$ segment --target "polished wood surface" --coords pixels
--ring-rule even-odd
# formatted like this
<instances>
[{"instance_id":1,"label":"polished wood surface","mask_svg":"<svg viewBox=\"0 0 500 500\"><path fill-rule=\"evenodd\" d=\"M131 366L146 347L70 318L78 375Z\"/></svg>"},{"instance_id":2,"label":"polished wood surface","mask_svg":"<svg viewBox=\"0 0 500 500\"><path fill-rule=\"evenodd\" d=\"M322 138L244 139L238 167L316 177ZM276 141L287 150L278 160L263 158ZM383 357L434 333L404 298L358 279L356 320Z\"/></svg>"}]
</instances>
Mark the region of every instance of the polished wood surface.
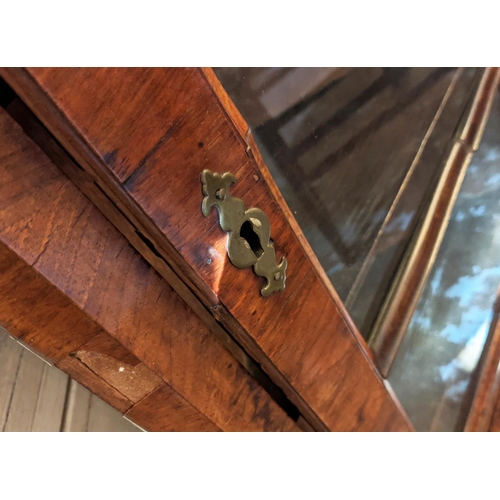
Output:
<instances>
[{"instance_id":1,"label":"polished wood surface","mask_svg":"<svg viewBox=\"0 0 500 500\"><path fill-rule=\"evenodd\" d=\"M136 403L159 387L163 381L136 358L112 337L106 333L102 332L58 363L60 368L77 380L83 380L86 387L106 401L111 403L113 407L125 413Z\"/></svg>"},{"instance_id":2,"label":"polished wood surface","mask_svg":"<svg viewBox=\"0 0 500 500\"><path fill-rule=\"evenodd\" d=\"M298 415L297 411L278 388L274 385L260 367L249 358L242 349L203 306L189 289L172 270L158 255L151 243L139 233L135 229L128 219L120 212L86 172L79 167L24 104L13 93L7 106L8 113L20 124L26 133L44 152L86 195L126 237L135 249L143 255L149 264L156 268L159 273L197 314L204 322L223 345L234 357L272 396L289 414ZM302 427L305 422L301 419Z\"/></svg>"},{"instance_id":3,"label":"polished wood surface","mask_svg":"<svg viewBox=\"0 0 500 500\"><path fill-rule=\"evenodd\" d=\"M481 432L490 430L493 414L499 393L500 385L500 374L499 370L500 356L500 324L499 320L500 312L500 288L494 307L493 317L486 342L483 348L483 353L473 378L469 392L469 410L464 428L464 431L473 432Z\"/></svg>"},{"instance_id":4,"label":"polished wood surface","mask_svg":"<svg viewBox=\"0 0 500 500\"><path fill-rule=\"evenodd\" d=\"M495 405L489 429L490 432L500 432L500 398L498 398Z\"/></svg>"},{"instance_id":5,"label":"polished wood surface","mask_svg":"<svg viewBox=\"0 0 500 500\"><path fill-rule=\"evenodd\" d=\"M222 430L200 413L193 410L192 406L167 384L162 384L159 388L136 404L127 414L128 417L142 427L159 432L168 432L181 430L187 432L218 432Z\"/></svg>"},{"instance_id":6,"label":"polished wood surface","mask_svg":"<svg viewBox=\"0 0 500 500\"><path fill-rule=\"evenodd\" d=\"M0 110L0 169L4 181L0 190L0 257L2 262L0 320L10 332L124 412L134 409L133 418L147 430L164 430L168 424L168 430L300 430L293 421L227 351L180 297L136 251L91 202L40 150L5 111ZM143 401L151 396L161 413L156 420Z\"/></svg>"},{"instance_id":7,"label":"polished wood surface","mask_svg":"<svg viewBox=\"0 0 500 500\"><path fill-rule=\"evenodd\" d=\"M222 89L212 89L203 72L193 69L32 69L2 71L7 80L79 164L95 181L144 238L148 239L160 258L165 260L195 293L197 297L285 392L309 423L318 430L410 430L411 426L374 368L365 345L351 323L344 316L336 298L325 285L272 194L276 190L268 176L263 180L262 169L248 153L248 146L241 134L241 123L236 127L219 97ZM200 173L204 167L217 172L232 171L238 179L232 194L242 198L247 206L257 206L268 214L278 257L286 254L289 264L286 290L267 299L260 297L261 280L250 270L238 270L228 262L224 247L225 236L218 226L216 214L212 213L207 221L200 212L201 194ZM127 348L132 339L121 339Z\"/></svg>"}]
</instances>

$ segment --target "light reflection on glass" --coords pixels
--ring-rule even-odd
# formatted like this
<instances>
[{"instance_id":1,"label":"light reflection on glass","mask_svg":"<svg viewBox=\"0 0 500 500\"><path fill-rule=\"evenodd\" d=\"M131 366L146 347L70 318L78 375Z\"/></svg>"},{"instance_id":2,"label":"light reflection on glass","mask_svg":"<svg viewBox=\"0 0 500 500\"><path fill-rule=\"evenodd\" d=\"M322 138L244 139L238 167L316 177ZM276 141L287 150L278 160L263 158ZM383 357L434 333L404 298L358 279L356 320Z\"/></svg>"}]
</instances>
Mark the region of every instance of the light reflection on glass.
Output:
<instances>
[{"instance_id":1,"label":"light reflection on glass","mask_svg":"<svg viewBox=\"0 0 500 500\"><path fill-rule=\"evenodd\" d=\"M389 380L418 431L446 431L461 430L468 411L465 395L482 352L492 318L492 311L500 281L500 100L497 95L479 150L474 155L455 205L444 240L404 341L389 375Z\"/></svg>"},{"instance_id":2,"label":"light reflection on glass","mask_svg":"<svg viewBox=\"0 0 500 500\"><path fill-rule=\"evenodd\" d=\"M250 127L267 167L321 264L363 335L368 336L402 254L441 162L427 162L424 174L415 175L410 197L404 188L401 200L409 200L395 219L391 220L391 208L411 169L414 160L456 75L456 68L375 68L215 68L216 74ZM474 80L475 70L471 67L460 86L461 90L453 99L458 121ZM429 151L435 149L440 153L452 132L451 124L449 132L441 130L429 143Z\"/></svg>"}]
</instances>

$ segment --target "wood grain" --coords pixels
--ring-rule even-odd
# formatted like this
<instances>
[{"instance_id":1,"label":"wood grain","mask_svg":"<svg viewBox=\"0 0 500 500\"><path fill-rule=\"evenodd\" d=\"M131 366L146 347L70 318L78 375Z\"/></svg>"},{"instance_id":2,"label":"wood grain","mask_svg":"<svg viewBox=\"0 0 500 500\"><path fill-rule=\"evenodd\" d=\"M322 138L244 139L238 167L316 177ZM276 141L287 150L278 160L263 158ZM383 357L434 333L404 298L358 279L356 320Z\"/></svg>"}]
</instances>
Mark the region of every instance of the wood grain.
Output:
<instances>
[{"instance_id":1,"label":"wood grain","mask_svg":"<svg viewBox=\"0 0 500 500\"><path fill-rule=\"evenodd\" d=\"M202 320L210 330L222 344L234 357L290 415L298 415L297 411L261 369L241 348L214 318L212 314L202 305L191 291L159 256L156 250L150 241L138 232L130 222L113 204L87 173L80 168L75 163L25 105L17 98L13 98L6 109L28 135L85 194L107 217L120 232L125 235L134 248L147 260L184 300L189 306ZM298 421L304 430L310 430L303 418Z\"/></svg>"},{"instance_id":2,"label":"wood grain","mask_svg":"<svg viewBox=\"0 0 500 500\"><path fill-rule=\"evenodd\" d=\"M124 413L133 405L148 395L161 385L162 379L128 351L111 336L103 332L67 357L57 365L73 376L77 374L85 374L85 386L106 400L115 399L113 406Z\"/></svg>"},{"instance_id":3,"label":"wood grain","mask_svg":"<svg viewBox=\"0 0 500 500\"><path fill-rule=\"evenodd\" d=\"M410 430L410 425L370 362L366 349L322 282L286 217L271 195L269 178L264 182L258 165L247 153L248 147L202 73L194 69L117 70L107 69L33 69L3 71L3 75L35 113L141 234L153 243L155 249L242 345L299 408L306 419L318 430ZM242 191L246 206L266 207L278 256L286 255L290 260L287 288L283 292L264 300L259 294L261 280L249 270L237 270L229 263L225 254L225 236L218 227L215 212L207 219L202 216L200 174L204 167L217 172L231 171L239 178L234 192ZM294 298L301 303L300 329L291 319L288 305ZM316 380L312 383L304 368L316 365ZM137 355L133 348L134 338L120 338L125 346ZM138 128L147 123L149 138L136 145L144 136Z\"/></svg>"},{"instance_id":4,"label":"wood grain","mask_svg":"<svg viewBox=\"0 0 500 500\"><path fill-rule=\"evenodd\" d=\"M84 387L102 399L123 414L133 406L133 402L124 395L104 378L98 375L87 366L76 358L72 356L68 356L57 364L58 368L62 370L72 378L80 383Z\"/></svg>"},{"instance_id":5,"label":"wood grain","mask_svg":"<svg viewBox=\"0 0 500 500\"><path fill-rule=\"evenodd\" d=\"M4 256L0 279L6 294L0 307L0 318L12 333L22 338L36 350L57 361L59 366L78 377L94 391L99 383L103 389L100 395L124 411L147 396L161 378L195 414L223 430L298 430L297 426L257 383L216 340L214 336L184 302L69 179L37 148L14 121L2 111L0 115L0 170L5 181L0 188L0 258ZM134 384L126 384L111 368L120 373L120 367L137 379Z\"/></svg>"},{"instance_id":6,"label":"wood grain","mask_svg":"<svg viewBox=\"0 0 500 500\"><path fill-rule=\"evenodd\" d=\"M478 364L476 371L471 380L469 393L470 397L466 399L466 404L469 409L466 421L464 427L464 431L469 432L480 432L489 431L495 406L498 398L500 386L500 373L499 369L500 357L500 324L499 320L500 312L500 288L494 306L494 312L487 339L483 348L483 352Z\"/></svg>"},{"instance_id":7,"label":"wood grain","mask_svg":"<svg viewBox=\"0 0 500 500\"><path fill-rule=\"evenodd\" d=\"M221 430L204 416L197 412L181 397L166 384L162 384L158 389L148 396L126 413L125 415L140 426L153 432L190 432L194 431L201 432L217 432Z\"/></svg>"},{"instance_id":8,"label":"wood grain","mask_svg":"<svg viewBox=\"0 0 500 500\"><path fill-rule=\"evenodd\" d=\"M86 350L83 348L74 353L74 356L98 376L105 380L132 401L136 403L156 389L161 383L161 379L152 372L142 363L134 366L116 360L112 357L98 352Z\"/></svg>"},{"instance_id":9,"label":"wood grain","mask_svg":"<svg viewBox=\"0 0 500 500\"><path fill-rule=\"evenodd\" d=\"M500 398L498 398L496 402L491 420L489 431L492 432L500 432Z\"/></svg>"},{"instance_id":10,"label":"wood grain","mask_svg":"<svg viewBox=\"0 0 500 500\"><path fill-rule=\"evenodd\" d=\"M201 68L203 75L206 79L215 95L222 105L223 109L226 111L226 115L229 120L231 120L238 133L245 139L250 133L250 129L239 111L224 89L222 85L212 69L207 67L208 68Z\"/></svg>"}]
</instances>

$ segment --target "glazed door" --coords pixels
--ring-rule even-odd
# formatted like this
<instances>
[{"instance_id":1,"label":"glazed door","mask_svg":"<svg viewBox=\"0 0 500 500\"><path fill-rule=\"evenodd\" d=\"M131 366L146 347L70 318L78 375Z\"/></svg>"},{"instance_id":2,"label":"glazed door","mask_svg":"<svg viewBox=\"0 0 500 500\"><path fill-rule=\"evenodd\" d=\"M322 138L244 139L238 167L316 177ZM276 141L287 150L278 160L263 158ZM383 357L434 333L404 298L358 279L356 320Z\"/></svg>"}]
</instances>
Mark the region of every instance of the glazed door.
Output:
<instances>
[{"instance_id":1,"label":"glazed door","mask_svg":"<svg viewBox=\"0 0 500 500\"><path fill-rule=\"evenodd\" d=\"M418 431L487 429L496 392L495 372L498 363L496 323L499 255L497 221L500 216L498 202L500 167L498 160L500 103L497 93L498 77L497 69L462 68L218 68L215 72L248 122L267 166L312 248L357 328L366 340L382 375L388 379Z\"/></svg>"}]
</instances>

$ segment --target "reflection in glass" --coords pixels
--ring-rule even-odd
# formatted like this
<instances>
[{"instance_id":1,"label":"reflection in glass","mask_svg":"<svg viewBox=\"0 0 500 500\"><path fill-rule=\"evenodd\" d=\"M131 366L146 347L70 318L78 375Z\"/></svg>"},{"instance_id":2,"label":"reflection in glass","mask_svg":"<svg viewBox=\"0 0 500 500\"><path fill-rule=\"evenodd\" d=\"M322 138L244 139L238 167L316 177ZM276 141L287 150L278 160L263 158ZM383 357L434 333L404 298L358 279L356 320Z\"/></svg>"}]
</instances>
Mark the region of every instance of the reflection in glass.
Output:
<instances>
[{"instance_id":1,"label":"reflection in glass","mask_svg":"<svg viewBox=\"0 0 500 500\"><path fill-rule=\"evenodd\" d=\"M445 237L407 333L389 376L390 382L417 429L421 431L449 431L462 429L467 412L466 392L482 352L492 318L492 312L500 280L500 99L497 95L479 150L474 155L455 205Z\"/></svg>"},{"instance_id":2,"label":"reflection in glass","mask_svg":"<svg viewBox=\"0 0 500 500\"><path fill-rule=\"evenodd\" d=\"M429 191L433 186L442 164L441 157L463 111L475 80L475 69L463 70L461 84L457 83L457 71L452 68L218 68L215 72L251 128L265 162L311 246L363 335L368 336ZM429 133L453 84L459 88L439 136L431 141ZM417 153L428 139L430 153L423 168L412 170ZM413 175L411 188L403 191L408 175ZM399 200L398 210L392 210L395 199Z\"/></svg>"}]
</instances>

